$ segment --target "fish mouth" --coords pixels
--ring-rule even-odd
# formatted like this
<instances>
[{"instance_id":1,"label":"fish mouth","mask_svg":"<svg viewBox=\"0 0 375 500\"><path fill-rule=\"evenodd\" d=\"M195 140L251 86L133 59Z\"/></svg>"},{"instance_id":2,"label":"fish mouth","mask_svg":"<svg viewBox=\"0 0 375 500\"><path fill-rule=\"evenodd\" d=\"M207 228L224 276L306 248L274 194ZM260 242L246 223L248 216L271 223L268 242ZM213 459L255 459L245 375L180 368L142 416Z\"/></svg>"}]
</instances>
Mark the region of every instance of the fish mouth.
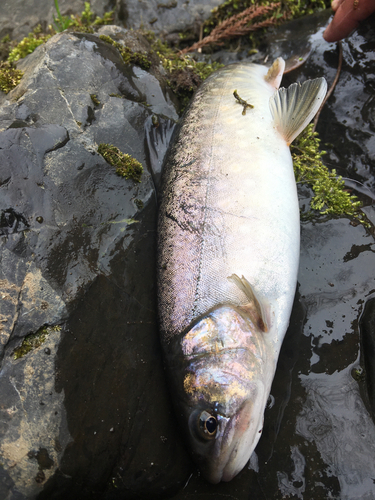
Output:
<instances>
[{"instance_id":1,"label":"fish mouth","mask_svg":"<svg viewBox=\"0 0 375 500\"><path fill-rule=\"evenodd\" d=\"M226 446L228 447L226 460L221 472L221 480L226 482L232 480L243 468L249 459L248 452L244 448L242 442L244 438L244 434L249 431L251 416L251 409L252 405L250 403L246 403L240 410L230 421L226 429L225 436L230 436L230 445L228 441L221 444L221 449Z\"/></svg>"},{"instance_id":2,"label":"fish mouth","mask_svg":"<svg viewBox=\"0 0 375 500\"><path fill-rule=\"evenodd\" d=\"M251 401L246 401L235 415L229 419L225 418L219 421L219 431L215 442L213 454L210 460L201 467L202 473L209 482L216 484L222 481L227 482L232 480L244 467L249 460L250 456L260 437L261 429L259 433L259 423L254 421L253 409L253 405Z\"/></svg>"},{"instance_id":3,"label":"fish mouth","mask_svg":"<svg viewBox=\"0 0 375 500\"><path fill-rule=\"evenodd\" d=\"M233 449L231 454L226 465L225 465L221 475L221 481L228 482L232 480L243 468L246 464L249 459L249 457L247 457L245 462L240 464L240 465L235 466L233 462L235 458L236 454L236 450L234 449Z\"/></svg>"}]
</instances>

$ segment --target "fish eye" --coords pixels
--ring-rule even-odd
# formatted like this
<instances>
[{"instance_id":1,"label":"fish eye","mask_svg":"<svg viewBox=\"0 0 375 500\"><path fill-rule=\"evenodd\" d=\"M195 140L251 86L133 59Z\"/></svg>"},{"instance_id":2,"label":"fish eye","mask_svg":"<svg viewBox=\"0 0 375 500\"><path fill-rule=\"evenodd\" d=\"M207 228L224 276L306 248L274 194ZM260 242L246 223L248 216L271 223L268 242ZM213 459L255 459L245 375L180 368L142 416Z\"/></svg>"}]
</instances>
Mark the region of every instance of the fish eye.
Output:
<instances>
[{"instance_id":1,"label":"fish eye","mask_svg":"<svg viewBox=\"0 0 375 500\"><path fill-rule=\"evenodd\" d=\"M218 422L216 417L206 411L200 413L198 420L199 430L199 434L205 439L211 439L215 437L218 425Z\"/></svg>"}]
</instances>

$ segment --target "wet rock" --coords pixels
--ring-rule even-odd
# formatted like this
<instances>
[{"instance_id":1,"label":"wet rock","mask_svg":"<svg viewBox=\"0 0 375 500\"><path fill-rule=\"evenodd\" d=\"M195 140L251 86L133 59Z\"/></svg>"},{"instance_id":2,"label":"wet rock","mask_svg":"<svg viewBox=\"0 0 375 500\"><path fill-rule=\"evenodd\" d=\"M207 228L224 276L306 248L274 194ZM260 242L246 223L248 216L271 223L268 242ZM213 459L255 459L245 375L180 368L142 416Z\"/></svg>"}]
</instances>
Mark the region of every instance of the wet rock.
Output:
<instances>
[{"instance_id":1,"label":"wet rock","mask_svg":"<svg viewBox=\"0 0 375 500\"><path fill-rule=\"evenodd\" d=\"M374 420L375 420L375 367L374 363L375 355L375 297L372 297L366 301L363 313L360 322L361 342L362 366L355 369L354 374L362 389L362 395L366 404L370 411Z\"/></svg>"},{"instance_id":2,"label":"wet rock","mask_svg":"<svg viewBox=\"0 0 375 500\"><path fill-rule=\"evenodd\" d=\"M154 0L144 2L142 6L142 14L140 18L139 13L139 2L133 1L126 2L127 22L127 26L139 28L142 24L146 29L151 29L156 33L171 38L176 34L185 30L194 30L198 35L200 24L209 17L212 9L222 3L220 0L205 0L201 1L171 0L164 1Z\"/></svg>"},{"instance_id":3,"label":"wet rock","mask_svg":"<svg viewBox=\"0 0 375 500\"><path fill-rule=\"evenodd\" d=\"M110 10L114 10L114 23L124 27L136 29L142 28L148 30L152 29L155 33L166 36L174 33L178 37L178 33L187 30L194 30L199 34L199 25L210 16L211 10L222 2L218 0L169 0L165 1L151 0L139 2L139 0L116 0L115 2L106 0L91 0L91 10L101 17ZM31 32L35 26L41 23L44 29L53 22L54 17L57 17L54 3L49 0L39 0L32 2L5 0L2 3L2 14L0 22L0 39L9 34L12 39L20 40ZM59 0L59 8L62 15L80 14L84 9L84 2L80 0Z\"/></svg>"},{"instance_id":4,"label":"wet rock","mask_svg":"<svg viewBox=\"0 0 375 500\"><path fill-rule=\"evenodd\" d=\"M19 64L25 73L21 85L8 95L0 109L0 270L1 290L0 313L0 498L16 499L51 498L102 498L105 493L114 498L132 497L145 492L153 497L172 491L186 480L189 464L174 426L164 378L157 334L154 281L156 199L149 154L146 150L145 126L153 127L152 116L172 129L177 115L159 68L155 67L147 71L124 63L117 49L93 35L65 33L54 37ZM97 151L99 143L109 143L140 161L144 168L140 183L120 177ZM166 146L162 144L152 160L161 162Z\"/></svg>"}]
</instances>

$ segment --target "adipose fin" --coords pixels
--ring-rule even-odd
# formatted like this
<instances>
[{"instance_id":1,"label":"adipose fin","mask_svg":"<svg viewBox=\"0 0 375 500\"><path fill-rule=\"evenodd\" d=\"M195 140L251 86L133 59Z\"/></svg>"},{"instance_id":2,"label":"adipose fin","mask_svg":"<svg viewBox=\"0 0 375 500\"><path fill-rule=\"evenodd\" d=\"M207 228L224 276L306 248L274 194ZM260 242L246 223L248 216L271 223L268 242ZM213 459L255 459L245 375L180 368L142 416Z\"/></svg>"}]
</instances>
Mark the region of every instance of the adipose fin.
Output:
<instances>
[{"instance_id":1,"label":"adipose fin","mask_svg":"<svg viewBox=\"0 0 375 500\"><path fill-rule=\"evenodd\" d=\"M285 68L285 62L283 58L280 57L275 60L265 76L265 80L272 86L277 90L280 86L282 78Z\"/></svg>"}]
</instances>

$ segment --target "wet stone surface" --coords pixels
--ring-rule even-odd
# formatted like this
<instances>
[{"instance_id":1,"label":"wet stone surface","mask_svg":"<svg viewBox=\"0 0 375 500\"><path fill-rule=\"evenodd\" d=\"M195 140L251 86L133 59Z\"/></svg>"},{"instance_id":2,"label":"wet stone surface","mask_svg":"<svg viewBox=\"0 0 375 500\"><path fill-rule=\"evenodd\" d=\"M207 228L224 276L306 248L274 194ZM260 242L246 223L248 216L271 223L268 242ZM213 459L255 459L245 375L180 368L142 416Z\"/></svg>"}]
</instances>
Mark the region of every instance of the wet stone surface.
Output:
<instances>
[{"instance_id":1,"label":"wet stone surface","mask_svg":"<svg viewBox=\"0 0 375 500\"><path fill-rule=\"evenodd\" d=\"M101 17L107 12L114 10L113 24L132 29L137 29L141 28L153 31L159 35L174 40L179 40L178 32L193 31L198 35L200 25L209 17L211 10L222 3L220 0L168 0L164 1L154 0L118 0L114 1L104 0L90 0L91 10ZM26 2L22 0L2 0L2 14L0 20L0 39L9 34L12 39L20 40L33 30L37 24L42 24L45 30L53 21L56 14L54 3L49 0L30 0ZM84 2L80 0L60 0L58 3L60 11L63 16L74 14L79 16L84 9Z\"/></svg>"},{"instance_id":2,"label":"wet stone surface","mask_svg":"<svg viewBox=\"0 0 375 500\"><path fill-rule=\"evenodd\" d=\"M92 35L61 34L56 36L20 64L25 72L22 85L9 94L0 109L0 234L1 244L0 361L0 498L18 499L45 498L102 498L104 494L120 498L146 492L149 496L173 490L186 480L188 460L174 428L163 371L157 333L154 278L156 198L149 152L146 148L146 128L152 136L152 117L171 130L177 115L159 68L155 67L148 72L123 63L116 49ZM111 143L143 164L144 170L140 183L120 177L97 151L99 143ZM127 31L107 28L105 32L125 38ZM162 158L166 145L158 147L158 162ZM47 324L48 335L40 334Z\"/></svg>"},{"instance_id":3,"label":"wet stone surface","mask_svg":"<svg viewBox=\"0 0 375 500\"><path fill-rule=\"evenodd\" d=\"M94 35L59 34L19 64L26 73L19 87L0 102L0 292L0 498L12 500L39 499L204 499L221 497L235 499L375 499L375 426L372 418L374 375L370 368L374 329L373 314L375 286L373 232L344 218L303 222L299 283L290 325L282 350L266 413L263 435L249 465L231 482L213 486L203 480L186 452L168 394L157 333L155 270L157 203L153 179L158 183L162 158L177 116L160 69L153 66L150 72L123 63L116 50ZM370 21L343 43L344 61L339 83L321 115L318 127L327 164L349 179L346 183L364 200L366 213L374 222L373 201L375 147L373 142L374 34ZM308 29L302 20L272 35L272 42L256 57L289 55L285 40L301 46L310 43L314 50L304 66L286 76L282 85L324 75L330 85L335 75L338 58L336 45L324 43L315 18ZM100 142L110 142L142 163L144 170L140 184L121 178L96 151ZM48 324L48 331L42 343L15 360L14 351ZM308 203L311 193L304 186L299 189L301 208ZM126 32L105 28L112 36L126 37Z\"/></svg>"}]
</instances>

